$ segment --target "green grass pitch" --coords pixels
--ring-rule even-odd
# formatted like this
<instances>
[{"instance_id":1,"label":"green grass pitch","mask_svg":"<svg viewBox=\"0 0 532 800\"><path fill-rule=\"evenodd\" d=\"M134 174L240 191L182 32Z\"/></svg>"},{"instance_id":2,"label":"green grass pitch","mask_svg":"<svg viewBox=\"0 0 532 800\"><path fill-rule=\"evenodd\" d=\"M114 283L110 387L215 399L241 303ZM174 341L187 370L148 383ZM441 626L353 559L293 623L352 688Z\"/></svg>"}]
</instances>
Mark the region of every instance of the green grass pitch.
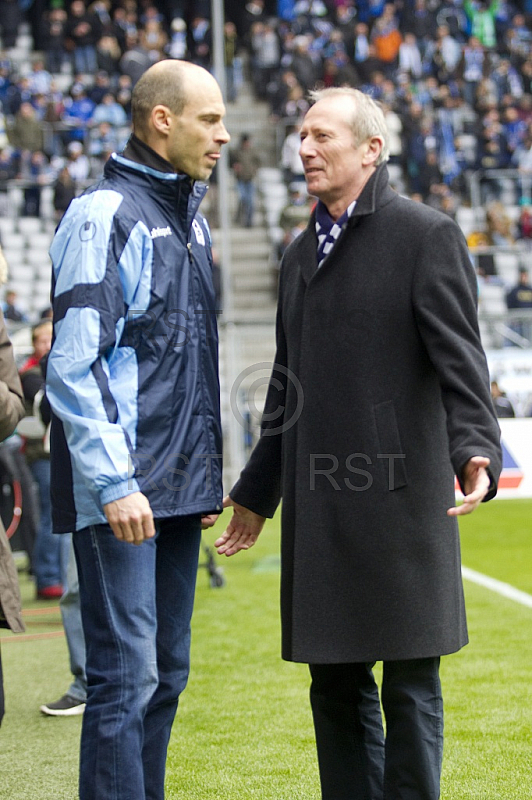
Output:
<instances>
[{"instance_id":1,"label":"green grass pitch","mask_svg":"<svg viewBox=\"0 0 532 800\"><path fill-rule=\"evenodd\" d=\"M278 569L278 518L269 524L253 551L219 561L228 581L223 589L210 589L205 569L200 569L193 627L192 673L179 709L170 744L167 779L167 800L300 800L319 800L319 787L308 698L307 667L282 662L279 656ZM446 714L446 736L441 800L530 800L532 792L532 610L465 581L471 644L459 653L443 659L442 674ZM56 719L40 716L39 704L56 699L67 689L69 677L65 639L40 637L29 641L6 641L11 635L1 632L8 714L0 731L0 799L5 800L73 800L77 795L77 758L80 718ZM495 500L461 522L463 564L532 594L532 501ZM28 634L61 632L59 615L28 616ZM50 607L33 599L33 588L25 579L23 587L26 610ZM206 534L206 543L214 541L215 533Z\"/></svg>"}]
</instances>

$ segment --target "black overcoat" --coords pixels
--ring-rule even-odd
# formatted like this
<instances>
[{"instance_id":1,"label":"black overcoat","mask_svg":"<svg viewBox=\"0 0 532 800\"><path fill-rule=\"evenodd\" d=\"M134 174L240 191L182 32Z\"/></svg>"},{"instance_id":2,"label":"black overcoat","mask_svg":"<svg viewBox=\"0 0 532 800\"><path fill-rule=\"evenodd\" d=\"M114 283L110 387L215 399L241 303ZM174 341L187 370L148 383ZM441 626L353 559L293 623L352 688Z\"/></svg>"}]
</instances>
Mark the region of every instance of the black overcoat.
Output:
<instances>
[{"instance_id":1,"label":"black overcoat","mask_svg":"<svg viewBox=\"0 0 532 800\"><path fill-rule=\"evenodd\" d=\"M442 214L398 195L389 186L384 165L369 179L333 252L317 270L315 222L313 215L305 232L287 249L281 270L276 359L269 388L261 438L231 495L235 501L265 516L272 516L282 496L281 609L284 659L313 663L334 663L421 658L454 652L467 643L457 520L445 513L455 503L454 478L474 454L491 458L492 485L488 497L494 495L501 464L499 429L490 398L487 365L480 341L476 313L476 281L463 236L454 222Z\"/></svg>"}]
</instances>

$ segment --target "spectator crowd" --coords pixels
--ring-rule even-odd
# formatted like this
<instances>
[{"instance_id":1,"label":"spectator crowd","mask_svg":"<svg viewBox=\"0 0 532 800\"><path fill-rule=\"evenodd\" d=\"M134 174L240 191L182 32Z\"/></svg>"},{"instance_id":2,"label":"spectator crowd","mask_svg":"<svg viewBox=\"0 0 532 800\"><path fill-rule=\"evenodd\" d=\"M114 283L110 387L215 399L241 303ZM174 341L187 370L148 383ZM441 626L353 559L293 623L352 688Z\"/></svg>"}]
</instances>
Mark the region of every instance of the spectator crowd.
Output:
<instances>
[{"instance_id":1,"label":"spectator crowd","mask_svg":"<svg viewBox=\"0 0 532 800\"><path fill-rule=\"evenodd\" d=\"M532 170L532 3L495 0L489 4L475 0L436 2L429 0L397 0L393 2L318 2L292 3L291 19L256 21L249 32L256 93L270 101L273 118L282 121L287 130L282 159L290 180L299 178L294 142L289 137L308 107L307 92L316 85L328 86L353 85L383 103L392 139L390 163L400 166L401 189L452 216L468 192L466 177L469 170L516 170L515 201L529 206ZM486 180L483 184L483 200L497 200L501 194L501 180Z\"/></svg>"},{"instance_id":2,"label":"spectator crowd","mask_svg":"<svg viewBox=\"0 0 532 800\"><path fill-rule=\"evenodd\" d=\"M288 181L302 178L293 142L289 137L308 108L308 91L317 86L354 85L383 103L392 137L391 162L400 169L399 188L452 216L467 191L467 170L516 169L516 201L528 207L532 174L532 1L430 0L277 0L252 0L246 4L226 3L225 54L229 102L235 100L241 78L242 55L246 52L256 97L270 102L272 121L278 124L285 142L283 161ZM148 66L163 58L185 58L211 69L213 41L210 2L154 3L149 0L98 0L94 2L51 0L36 22L30 7L34 52L32 63L19 63L13 55L21 16L3 14L2 51L0 63L0 194L5 198L7 180L20 177L27 185L22 214L39 214L39 186L60 177L56 210L60 217L67 200L84 182L98 176L109 153L123 146L129 132L131 88ZM485 181L484 199L499 199L501 188L499 180Z\"/></svg>"}]
</instances>

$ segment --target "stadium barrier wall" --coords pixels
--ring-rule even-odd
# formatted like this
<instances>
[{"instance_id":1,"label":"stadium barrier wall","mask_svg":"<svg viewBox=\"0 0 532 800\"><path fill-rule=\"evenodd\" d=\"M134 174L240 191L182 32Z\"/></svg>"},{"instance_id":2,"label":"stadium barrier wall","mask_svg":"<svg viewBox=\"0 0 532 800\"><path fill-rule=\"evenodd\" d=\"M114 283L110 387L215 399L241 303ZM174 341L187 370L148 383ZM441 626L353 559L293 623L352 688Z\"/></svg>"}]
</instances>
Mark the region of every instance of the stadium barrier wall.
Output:
<instances>
[{"instance_id":1,"label":"stadium barrier wall","mask_svg":"<svg viewBox=\"0 0 532 800\"><path fill-rule=\"evenodd\" d=\"M502 434L503 456L503 469L499 483L498 498L532 498L532 418L499 419Z\"/></svg>"}]
</instances>

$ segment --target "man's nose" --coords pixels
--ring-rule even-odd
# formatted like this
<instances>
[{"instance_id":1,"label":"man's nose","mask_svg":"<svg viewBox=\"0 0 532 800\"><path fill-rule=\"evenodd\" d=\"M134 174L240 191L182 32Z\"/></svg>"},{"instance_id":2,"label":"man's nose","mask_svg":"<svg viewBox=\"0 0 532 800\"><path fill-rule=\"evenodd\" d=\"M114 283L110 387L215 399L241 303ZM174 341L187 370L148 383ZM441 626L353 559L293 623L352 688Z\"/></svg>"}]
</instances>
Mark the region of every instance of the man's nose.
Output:
<instances>
[{"instance_id":1,"label":"man's nose","mask_svg":"<svg viewBox=\"0 0 532 800\"><path fill-rule=\"evenodd\" d=\"M299 151L301 158L309 157L309 156L313 155L314 149L311 143L307 137L301 141Z\"/></svg>"},{"instance_id":2,"label":"man's nose","mask_svg":"<svg viewBox=\"0 0 532 800\"><path fill-rule=\"evenodd\" d=\"M217 137L216 136L217 140L223 144L227 144L231 138L224 124L221 122Z\"/></svg>"}]
</instances>

